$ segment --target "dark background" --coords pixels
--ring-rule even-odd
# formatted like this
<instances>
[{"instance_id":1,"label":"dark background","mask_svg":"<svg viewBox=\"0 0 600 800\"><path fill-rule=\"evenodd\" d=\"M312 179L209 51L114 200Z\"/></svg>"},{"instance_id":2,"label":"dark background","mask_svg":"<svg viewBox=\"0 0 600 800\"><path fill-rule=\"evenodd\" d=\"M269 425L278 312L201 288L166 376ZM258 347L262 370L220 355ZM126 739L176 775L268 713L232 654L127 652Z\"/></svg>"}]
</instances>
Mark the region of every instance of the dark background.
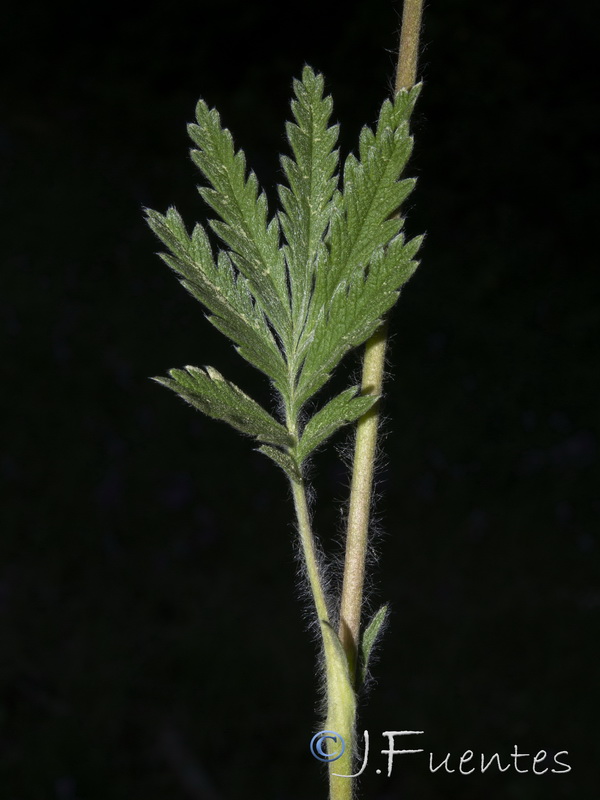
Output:
<instances>
[{"instance_id":1,"label":"dark background","mask_svg":"<svg viewBox=\"0 0 600 800\"><path fill-rule=\"evenodd\" d=\"M283 475L234 431L205 418L149 379L175 366L210 364L265 401L270 391L203 317L201 309L154 254L159 245L143 222L142 207L177 206L188 223L204 218L185 128L200 94L217 108L269 192L277 182L292 79L306 62L325 73L347 154L364 122L372 123L392 83L399 22L399 2L214 3L182 0L169 5L14 4L3 11L1 119L3 400L2 468L4 491L0 568L0 797L5 800L146 800L326 797L322 770L307 750L317 719L316 641L307 628L308 602L297 578L291 501ZM425 85L414 120L416 148L408 173L420 179L407 209L409 234L428 232L420 267L394 310L377 504L378 554L369 607L389 599L393 612L358 726L371 732L372 753L361 796L383 800L591 798L597 794L598 521L597 268L595 257L597 151L592 139L598 121L593 78L598 43L592 3L566 5L559 14L551 4L459 1L427 7L420 69ZM569 750L570 774L430 775L426 754L398 759L392 779L374 772L384 767L382 730L424 729L417 745L456 762L465 749L492 754ZM339 552L349 441L342 436L314 460L317 529L329 554ZM346 367L355 376L360 362L354 356Z\"/></svg>"}]
</instances>

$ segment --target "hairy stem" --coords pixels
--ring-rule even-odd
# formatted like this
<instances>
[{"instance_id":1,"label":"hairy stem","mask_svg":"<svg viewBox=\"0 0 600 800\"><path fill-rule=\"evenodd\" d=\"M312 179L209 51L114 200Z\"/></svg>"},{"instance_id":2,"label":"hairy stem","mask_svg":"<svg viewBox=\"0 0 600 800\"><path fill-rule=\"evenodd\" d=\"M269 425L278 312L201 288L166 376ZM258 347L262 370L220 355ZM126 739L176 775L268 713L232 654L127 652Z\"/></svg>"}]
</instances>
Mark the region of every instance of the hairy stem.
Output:
<instances>
[{"instance_id":1,"label":"hairy stem","mask_svg":"<svg viewBox=\"0 0 600 800\"><path fill-rule=\"evenodd\" d=\"M379 413L377 403L359 420L356 435L346 542L346 555L342 593L339 635L348 659L351 677L355 679L361 615L366 553ZM366 344L362 380L362 394L380 395L382 390L384 361L387 336L387 325L385 322Z\"/></svg>"},{"instance_id":2,"label":"hairy stem","mask_svg":"<svg viewBox=\"0 0 600 800\"><path fill-rule=\"evenodd\" d=\"M355 681L358 648L360 640L360 628L371 497L379 412L377 404L358 421L356 435L349 511L340 617L339 635L350 665L351 677ZM422 0L404 0L396 79L396 91L414 85L416 74L419 37L422 13ZM382 390L387 334L387 324L383 324L366 345L363 367L362 386L363 393L380 395Z\"/></svg>"},{"instance_id":3,"label":"hairy stem","mask_svg":"<svg viewBox=\"0 0 600 800\"><path fill-rule=\"evenodd\" d=\"M311 525L303 479L292 479L291 483L305 565L322 635L327 687L327 708L326 729L342 736L346 749L342 756L329 764L330 782L330 800L352 800L354 793L353 764L356 710L355 690L365 565L378 423L378 409L376 405L358 421L356 436L340 614L339 639L330 624L328 608ZM404 7L395 91L414 85L422 7L422 0L405 0ZM381 396L388 324L384 323L366 344L362 381L362 393ZM287 408L287 421L290 432L297 435L297 422L294 411Z\"/></svg>"},{"instance_id":4,"label":"hairy stem","mask_svg":"<svg viewBox=\"0 0 600 800\"><path fill-rule=\"evenodd\" d=\"M423 0L404 0L403 12L398 57L395 87L396 93L404 88L410 88L415 85L418 59L418 52L422 15Z\"/></svg>"},{"instance_id":5,"label":"hairy stem","mask_svg":"<svg viewBox=\"0 0 600 800\"><path fill-rule=\"evenodd\" d=\"M297 520L304 559L312 595L319 620L329 623L329 614L317 557L316 547L311 525L304 483L301 479L291 483Z\"/></svg>"},{"instance_id":6,"label":"hairy stem","mask_svg":"<svg viewBox=\"0 0 600 800\"><path fill-rule=\"evenodd\" d=\"M291 479L291 484L304 562L319 624L322 638L327 707L325 720L321 723L325 730L335 731L342 736L345 743L345 751L340 757L329 764L330 780L330 800L352 800L352 780L338 775L350 775L352 767L355 711L355 696L344 651L336 632L330 623L329 613L322 575L320 569L316 543L312 530L304 482L300 479ZM288 428L293 435L297 435L297 424L288 409L287 418Z\"/></svg>"},{"instance_id":7,"label":"hairy stem","mask_svg":"<svg viewBox=\"0 0 600 800\"><path fill-rule=\"evenodd\" d=\"M349 775L352 771L355 710L355 697L351 682L345 653L335 631L330 624L327 604L318 562L314 537L312 533L304 485L302 480L293 480L292 485L294 500L305 564L320 626L323 646L327 704L326 717L323 723L325 730L333 731L342 736L345 743L345 751L339 759L333 761L329 764L330 780L330 800L352 800L352 780L338 775Z\"/></svg>"}]
</instances>

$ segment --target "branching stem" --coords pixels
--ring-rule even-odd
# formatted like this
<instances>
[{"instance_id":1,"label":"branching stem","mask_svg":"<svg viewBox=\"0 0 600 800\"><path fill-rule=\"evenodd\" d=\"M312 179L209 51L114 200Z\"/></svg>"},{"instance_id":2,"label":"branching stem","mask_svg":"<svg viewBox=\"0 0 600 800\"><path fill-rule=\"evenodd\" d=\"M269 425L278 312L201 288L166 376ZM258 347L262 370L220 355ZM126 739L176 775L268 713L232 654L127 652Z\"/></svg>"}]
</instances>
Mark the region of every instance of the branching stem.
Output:
<instances>
[{"instance_id":1,"label":"branching stem","mask_svg":"<svg viewBox=\"0 0 600 800\"><path fill-rule=\"evenodd\" d=\"M355 716L355 694L353 689L356 679L366 554L379 414L377 404L358 421L356 435L340 613L339 636L344 651L324 630L329 623L329 613L311 525L304 484L301 479L291 481L296 513L306 568L318 618L327 624L321 626L326 666L328 714L326 725L344 738L347 750L339 761L330 763L330 800L352 800L354 779L333 776L339 767L347 771L340 774L351 774L353 763ZM404 0L403 14L396 80L396 91L411 87L415 81L423 0ZM387 335L387 322L367 341L363 366L362 393L380 396L382 391ZM298 432L294 411L288 408L288 428L294 435ZM340 652L346 654L348 670L340 665Z\"/></svg>"}]
</instances>

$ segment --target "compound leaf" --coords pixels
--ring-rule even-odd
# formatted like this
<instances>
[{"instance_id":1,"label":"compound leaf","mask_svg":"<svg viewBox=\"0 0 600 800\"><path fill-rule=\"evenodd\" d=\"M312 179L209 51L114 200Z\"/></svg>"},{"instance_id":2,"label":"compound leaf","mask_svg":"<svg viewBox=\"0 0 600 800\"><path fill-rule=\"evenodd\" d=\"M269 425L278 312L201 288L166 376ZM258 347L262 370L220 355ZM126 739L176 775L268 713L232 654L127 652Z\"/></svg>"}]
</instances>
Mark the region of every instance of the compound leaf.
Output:
<instances>
[{"instance_id":1,"label":"compound leaf","mask_svg":"<svg viewBox=\"0 0 600 800\"><path fill-rule=\"evenodd\" d=\"M295 431L300 409L325 383L348 351L364 343L376 330L418 264L414 259L422 237L406 242L401 232L403 221L396 212L413 187L414 181L399 178L413 148L408 123L420 87L404 90L383 104L376 127L362 130L357 155L349 154L343 169L343 192L337 191L337 125L330 125L332 99L323 95L324 79L306 66L299 81L294 81L293 119L286 128L292 155L281 159L287 185L279 187L281 210L269 223L266 199L253 172L247 173L245 155L235 149L230 132L222 126L218 112L199 100L196 111L197 123L188 127L196 147L191 156L209 183L198 191L220 218L209 223L227 247L214 258L205 230L197 224L190 236L177 211L171 207L164 216L148 209L148 222L170 251L161 256L178 275L185 288L207 308L210 322L232 340L240 354L269 377L282 398L290 430ZM341 426L358 419L376 400L359 394L352 388L332 399L306 424L300 442L267 412L214 371L190 368L170 371L170 378L157 379L207 414L226 421L264 443L261 449L296 480L303 460ZM280 234L287 240L280 246Z\"/></svg>"}]
</instances>

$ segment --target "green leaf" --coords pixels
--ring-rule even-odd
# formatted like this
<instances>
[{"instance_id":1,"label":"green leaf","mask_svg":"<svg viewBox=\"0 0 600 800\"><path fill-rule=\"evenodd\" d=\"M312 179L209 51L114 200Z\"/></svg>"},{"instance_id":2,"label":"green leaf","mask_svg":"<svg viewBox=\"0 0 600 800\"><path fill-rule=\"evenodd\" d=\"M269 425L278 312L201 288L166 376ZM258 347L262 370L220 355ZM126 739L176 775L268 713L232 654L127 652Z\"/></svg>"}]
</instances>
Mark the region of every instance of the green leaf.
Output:
<instances>
[{"instance_id":1,"label":"green leaf","mask_svg":"<svg viewBox=\"0 0 600 800\"><path fill-rule=\"evenodd\" d=\"M297 451L300 464L304 461L310 453L342 426L355 421L369 410L377 402L378 397L373 395L357 396L360 387L356 386L346 390L332 399L309 420L305 427L299 442Z\"/></svg>"},{"instance_id":2,"label":"green leaf","mask_svg":"<svg viewBox=\"0 0 600 800\"><path fill-rule=\"evenodd\" d=\"M420 236L405 244L403 236L399 234L386 249L380 247L375 253L367 270L359 270L350 281L340 281L326 307L322 308L314 326L313 337L309 345L297 388L297 401L300 406L324 385L334 369L348 351L364 343L381 324L383 316L397 302L400 287L414 272L418 264L413 258L422 240Z\"/></svg>"},{"instance_id":3,"label":"green leaf","mask_svg":"<svg viewBox=\"0 0 600 800\"><path fill-rule=\"evenodd\" d=\"M173 369L169 371L170 378L157 377L153 380L173 390L189 403L213 418L225 421L242 432L255 437L260 441L279 446L293 446L296 442L289 432L258 404L232 383L224 379L220 373L211 367L199 368L186 365L185 370Z\"/></svg>"},{"instance_id":4,"label":"green leaf","mask_svg":"<svg viewBox=\"0 0 600 800\"><path fill-rule=\"evenodd\" d=\"M340 212L333 221L330 243L329 269L322 271L317 292L322 284L330 294L341 279L350 277L357 268L362 269L367 265L372 255L379 247L386 246L400 231L403 220L389 217L396 212L413 188L415 181L411 179L398 181L412 151L413 140L409 133L409 119L420 90L420 85L408 90L402 90L396 94L393 102L388 99L383 103L375 132L365 126L361 132L359 143L359 158L349 154L344 169L344 187Z\"/></svg>"},{"instance_id":5,"label":"green leaf","mask_svg":"<svg viewBox=\"0 0 600 800\"><path fill-rule=\"evenodd\" d=\"M289 453L275 447L264 445L258 448L258 451L266 455L284 470L284 471L292 481L300 481L302 477L300 468L294 457Z\"/></svg>"},{"instance_id":6,"label":"green leaf","mask_svg":"<svg viewBox=\"0 0 600 800\"><path fill-rule=\"evenodd\" d=\"M255 302L246 279L235 272L229 256L221 250L216 265L205 230L197 224L190 238L179 214L175 208L170 208L165 216L146 208L148 225L170 250L172 254L160 254L163 259L182 279L181 284L212 313L208 317L209 321L232 340L241 356L269 376L277 386L283 388L287 381L287 367L262 311Z\"/></svg>"},{"instance_id":7,"label":"green leaf","mask_svg":"<svg viewBox=\"0 0 600 800\"><path fill-rule=\"evenodd\" d=\"M361 645L360 672L360 684L363 684L367 675L370 656L373 648L385 624L389 608L385 603L376 613L366 628L363 635Z\"/></svg>"},{"instance_id":8,"label":"green leaf","mask_svg":"<svg viewBox=\"0 0 600 800\"><path fill-rule=\"evenodd\" d=\"M285 260L279 246L280 228L276 217L267 225L267 201L264 193L259 191L258 181L252 171L246 179L246 161L242 151L235 152L231 133L221 126L219 113L214 109L210 110L204 101L200 99L196 108L197 124L188 125L188 132L198 149L192 150L192 158L211 186L198 188L201 196L219 215L222 221L212 221L211 226L230 249L232 261L249 282L253 294L284 343L289 344L291 333L291 314Z\"/></svg>"},{"instance_id":9,"label":"green leaf","mask_svg":"<svg viewBox=\"0 0 600 800\"><path fill-rule=\"evenodd\" d=\"M314 274L319 261L326 257L323 241L334 207L331 201L337 184L338 154L333 149L337 141L339 126L328 126L333 100L328 96L323 98L324 77L315 73L307 65L302 72L302 81L294 80L295 100L290 104L295 121L286 124L287 137L293 154L293 159L283 155L281 162L289 187L279 186L279 195L283 211L278 215L287 242L284 251L289 272L294 329L299 333L305 321Z\"/></svg>"},{"instance_id":10,"label":"green leaf","mask_svg":"<svg viewBox=\"0 0 600 800\"><path fill-rule=\"evenodd\" d=\"M421 241L419 237L406 243L400 232L403 222L399 217L390 217L414 187L414 180L398 180L413 147L408 127L409 118L420 88L398 92L393 103L388 100L384 101L375 133L365 127L360 136L359 159L350 154L345 164L343 196L336 203L327 240L328 254L326 263L320 265L316 273L308 319L299 348L307 351L297 389L297 401L300 406L327 381L332 370L349 350L362 344L380 325L383 316L397 300L400 288L415 270L418 263L412 260Z\"/></svg>"},{"instance_id":11,"label":"green leaf","mask_svg":"<svg viewBox=\"0 0 600 800\"><path fill-rule=\"evenodd\" d=\"M337 189L337 125L329 125L333 102L324 93L324 78L306 66L299 81L294 81L293 118L286 128L292 155L281 158L287 185L279 187L280 211L269 222L266 199L252 171L248 175L244 153L235 150L231 133L222 127L219 114L200 100L196 110L197 123L188 127L196 147L191 156L208 182L198 191L220 218L209 222L226 247L215 258L205 230L197 224L190 235L176 210L170 207L165 216L149 210L147 221L169 250L161 257L177 273L184 287L206 307L211 323L231 339L241 355L268 376L280 396L290 431L296 431L301 408L325 383L349 350L363 344L377 329L418 264L414 259L422 238L405 241L397 208L411 191L415 181L399 179L412 149L409 121L420 87L399 92L393 101L384 101L375 130L363 128L357 154L348 156L343 169L343 193ZM357 420L376 400L358 395L355 389L347 390L324 405L306 425L300 443L279 423L233 385L205 371L192 373L171 370L171 378L159 380L209 415L222 419L265 443L262 450L296 480L303 460L342 425Z\"/></svg>"}]
</instances>

